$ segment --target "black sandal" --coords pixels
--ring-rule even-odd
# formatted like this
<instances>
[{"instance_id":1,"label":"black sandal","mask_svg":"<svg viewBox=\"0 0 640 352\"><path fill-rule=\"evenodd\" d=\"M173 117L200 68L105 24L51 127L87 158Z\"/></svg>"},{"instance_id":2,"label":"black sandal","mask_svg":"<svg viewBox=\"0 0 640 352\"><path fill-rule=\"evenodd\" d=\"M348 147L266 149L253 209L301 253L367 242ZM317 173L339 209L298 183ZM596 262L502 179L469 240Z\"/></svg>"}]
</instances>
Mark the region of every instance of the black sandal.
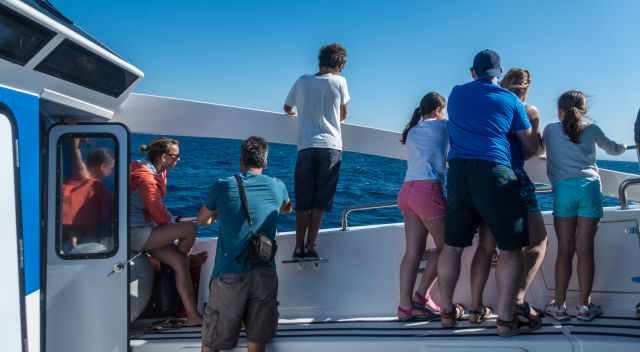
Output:
<instances>
[{"instance_id":1,"label":"black sandal","mask_svg":"<svg viewBox=\"0 0 640 352\"><path fill-rule=\"evenodd\" d=\"M521 315L516 313L511 321L506 321L501 319L497 319L496 323L496 327L506 328L509 330L503 330L497 329L497 335L503 337L509 337L521 334L528 333L532 332L539 329L543 326L541 318L532 319L527 316Z\"/></svg>"},{"instance_id":2,"label":"black sandal","mask_svg":"<svg viewBox=\"0 0 640 352\"><path fill-rule=\"evenodd\" d=\"M540 318L546 317L544 311L535 307L531 305L526 301L523 302L525 303L520 304L516 304L515 309L517 314L523 315L528 317L530 316L534 320L536 316ZM531 313L532 310L535 314L535 316Z\"/></svg>"},{"instance_id":3,"label":"black sandal","mask_svg":"<svg viewBox=\"0 0 640 352\"><path fill-rule=\"evenodd\" d=\"M495 314L491 308L492 307L484 306L479 310L469 310L468 312L468 316L467 320L472 324L481 324Z\"/></svg>"},{"instance_id":4,"label":"black sandal","mask_svg":"<svg viewBox=\"0 0 640 352\"><path fill-rule=\"evenodd\" d=\"M463 317L464 313L464 305L457 303L453 305L454 310L450 311L445 311L443 308L440 313L441 322L441 326L445 328L452 328L456 325L457 321Z\"/></svg>"}]
</instances>

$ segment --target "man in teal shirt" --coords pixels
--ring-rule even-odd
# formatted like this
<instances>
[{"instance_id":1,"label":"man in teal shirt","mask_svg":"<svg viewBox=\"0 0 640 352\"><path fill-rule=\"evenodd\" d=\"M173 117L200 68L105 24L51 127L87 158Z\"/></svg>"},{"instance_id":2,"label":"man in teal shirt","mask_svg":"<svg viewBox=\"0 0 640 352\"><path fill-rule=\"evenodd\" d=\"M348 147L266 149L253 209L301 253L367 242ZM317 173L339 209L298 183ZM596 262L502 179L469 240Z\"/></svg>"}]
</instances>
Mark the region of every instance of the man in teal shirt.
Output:
<instances>
[{"instance_id":1,"label":"man in teal shirt","mask_svg":"<svg viewBox=\"0 0 640 352\"><path fill-rule=\"evenodd\" d=\"M248 210L254 226L253 232L244 213L238 184L234 176L218 179L209 191L207 203L201 210L198 219L202 224L208 224L216 218L220 224L220 234L217 241L215 262L210 289L210 293L204 316L202 348L203 352L231 349L236 346L241 327L244 322L251 352L264 351L267 343L271 341L277 330L278 321L277 304L277 278L274 261L270 266L253 267L245 256L252 233L262 233L275 240L279 212L291 212L291 205L286 187L281 180L261 174L267 163L268 147L264 139L257 137L250 137L241 144L240 176L246 191Z\"/></svg>"}]
</instances>

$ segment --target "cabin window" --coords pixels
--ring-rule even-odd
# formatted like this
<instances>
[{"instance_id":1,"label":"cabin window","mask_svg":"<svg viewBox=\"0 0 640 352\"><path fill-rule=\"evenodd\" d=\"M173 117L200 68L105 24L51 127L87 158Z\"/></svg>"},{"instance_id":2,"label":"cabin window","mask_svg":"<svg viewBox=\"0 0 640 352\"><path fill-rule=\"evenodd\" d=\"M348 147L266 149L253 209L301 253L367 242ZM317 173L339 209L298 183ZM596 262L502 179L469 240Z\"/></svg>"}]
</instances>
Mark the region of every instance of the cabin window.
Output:
<instances>
[{"instance_id":1,"label":"cabin window","mask_svg":"<svg viewBox=\"0 0 640 352\"><path fill-rule=\"evenodd\" d=\"M107 134L74 134L64 134L57 142L57 212L56 251L62 257L68 259L105 258L116 254L118 247L118 218L117 197L120 182L115 171L118 170L118 143L114 136Z\"/></svg>"},{"instance_id":2,"label":"cabin window","mask_svg":"<svg viewBox=\"0 0 640 352\"><path fill-rule=\"evenodd\" d=\"M20 65L24 65L54 37L55 33L33 21L24 17L4 6L0 6L0 58L7 60Z\"/></svg>"},{"instance_id":3,"label":"cabin window","mask_svg":"<svg viewBox=\"0 0 640 352\"><path fill-rule=\"evenodd\" d=\"M118 97L134 83L138 77L134 74L95 54L75 43L66 39L57 46L46 58L35 67L36 70L44 73L70 82L116 98Z\"/></svg>"}]
</instances>

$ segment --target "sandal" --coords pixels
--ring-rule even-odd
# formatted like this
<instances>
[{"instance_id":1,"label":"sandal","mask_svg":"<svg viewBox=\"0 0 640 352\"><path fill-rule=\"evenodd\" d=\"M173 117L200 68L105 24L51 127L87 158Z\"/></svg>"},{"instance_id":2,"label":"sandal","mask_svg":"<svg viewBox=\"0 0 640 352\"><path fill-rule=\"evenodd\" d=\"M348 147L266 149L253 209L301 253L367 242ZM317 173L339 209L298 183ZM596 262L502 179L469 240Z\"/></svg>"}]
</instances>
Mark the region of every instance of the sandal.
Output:
<instances>
[{"instance_id":1,"label":"sandal","mask_svg":"<svg viewBox=\"0 0 640 352\"><path fill-rule=\"evenodd\" d=\"M485 321L493 317L495 317L495 315L491 307L485 306L484 306L479 310L469 310L468 313L468 321L472 324L481 324Z\"/></svg>"},{"instance_id":2,"label":"sandal","mask_svg":"<svg viewBox=\"0 0 640 352\"><path fill-rule=\"evenodd\" d=\"M425 309L429 310L431 312L436 315L439 315L441 310L440 307L433 299L424 297L424 296L417 292L414 292L413 301L414 306L418 306Z\"/></svg>"},{"instance_id":3,"label":"sandal","mask_svg":"<svg viewBox=\"0 0 640 352\"><path fill-rule=\"evenodd\" d=\"M540 318L531 320L525 316L515 314L513 319L510 321L506 321L501 319L497 319L496 323L497 331L498 336L505 337L509 337L534 331L542 327L542 321ZM520 318L527 319L524 321ZM503 328L502 330L499 328Z\"/></svg>"},{"instance_id":4,"label":"sandal","mask_svg":"<svg viewBox=\"0 0 640 352\"><path fill-rule=\"evenodd\" d=\"M398 305L397 312L397 317L399 321L404 322L427 321L434 319L434 315L431 311L419 308L414 306L410 308L403 308Z\"/></svg>"},{"instance_id":5,"label":"sandal","mask_svg":"<svg viewBox=\"0 0 640 352\"><path fill-rule=\"evenodd\" d=\"M442 309L440 313L441 321L441 326L444 328L451 328L455 326L458 320L462 318L464 314L464 306L457 303L453 305L454 310L450 311L445 311L447 310Z\"/></svg>"},{"instance_id":6,"label":"sandal","mask_svg":"<svg viewBox=\"0 0 640 352\"><path fill-rule=\"evenodd\" d=\"M535 319L535 317L543 318L545 315L544 311L535 307L531 305L526 301L523 302L525 303L520 304L516 304L515 308L516 314L532 317L530 318ZM532 310L533 312L535 314L532 314Z\"/></svg>"}]
</instances>

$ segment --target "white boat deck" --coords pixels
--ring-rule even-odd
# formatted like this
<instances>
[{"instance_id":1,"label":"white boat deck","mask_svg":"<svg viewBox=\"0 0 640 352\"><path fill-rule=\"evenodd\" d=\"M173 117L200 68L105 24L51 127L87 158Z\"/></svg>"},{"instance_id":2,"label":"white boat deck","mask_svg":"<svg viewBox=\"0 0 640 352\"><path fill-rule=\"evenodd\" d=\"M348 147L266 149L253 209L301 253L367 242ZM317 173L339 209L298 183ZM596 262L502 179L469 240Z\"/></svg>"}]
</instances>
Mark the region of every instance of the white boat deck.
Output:
<instances>
[{"instance_id":1,"label":"white boat deck","mask_svg":"<svg viewBox=\"0 0 640 352\"><path fill-rule=\"evenodd\" d=\"M543 328L529 334L508 338L497 337L494 321L488 321L481 325L474 325L462 320L454 329L443 328L438 321L426 322L400 322L393 318L332 320L305 322L298 322L281 319L276 339L270 347L270 351L317 351L326 350L339 351L362 350L363 344L371 351L465 351L470 349L510 351L554 351L561 350L594 351L602 350L604 344L610 345L615 339L616 351L637 351L640 344L640 321L632 317L610 317L600 318L592 322L583 322L574 318L570 322L559 323L551 319L545 318ZM194 351L200 348L201 333L199 328L168 328L156 331L149 330L132 333L130 346L134 352ZM247 344L242 331L240 341L235 351L245 351ZM557 348L565 344L566 348Z\"/></svg>"}]
</instances>

